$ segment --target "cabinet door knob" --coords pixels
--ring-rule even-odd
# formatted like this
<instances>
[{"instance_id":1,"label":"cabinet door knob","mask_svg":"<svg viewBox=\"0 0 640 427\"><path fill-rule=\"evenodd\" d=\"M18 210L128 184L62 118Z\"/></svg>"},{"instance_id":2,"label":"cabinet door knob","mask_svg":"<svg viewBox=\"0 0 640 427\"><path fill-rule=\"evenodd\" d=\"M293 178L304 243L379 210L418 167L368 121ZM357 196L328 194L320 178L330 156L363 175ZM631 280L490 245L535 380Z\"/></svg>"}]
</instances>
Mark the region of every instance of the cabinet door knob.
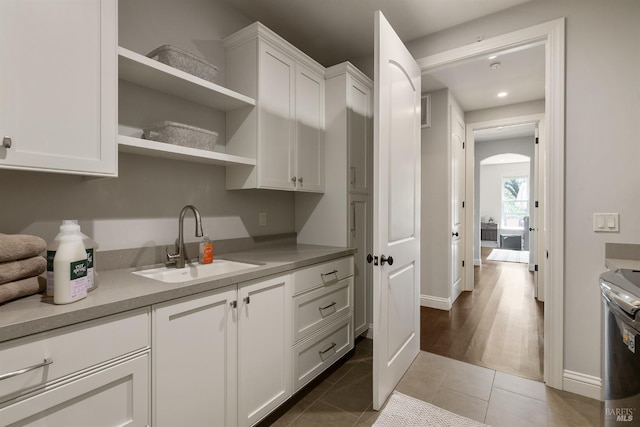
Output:
<instances>
[{"instance_id":1,"label":"cabinet door knob","mask_svg":"<svg viewBox=\"0 0 640 427\"><path fill-rule=\"evenodd\" d=\"M248 297L243 298L243 300L246 304L250 304L250 296L246 296Z\"/></svg>"},{"instance_id":2,"label":"cabinet door knob","mask_svg":"<svg viewBox=\"0 0 640 427\"><path fill-rule=\"evenodd\" d=\"M459 233L457 232L453 233L452 231L452 236L457 237L459 236Z\"/></svg>"},{"instance_id":3,"label":"cabinet door knob","mask_svg":"<svg viewBox=\"0 0 640 427\"><path fill-rule=\"evenodd\" d=\"M295 176L291 178L291 180L295 186L297 179Z\"/></svg>"},{"instance_id":4,"label":"cabinet door knob","mask_svg":"<svg viewBox=\"0 0 640 427\"><path fill-rule=\"evenodd\" d=\"M2 146L7 149L11 148L12 144L12 139L8 136L4 136Z\"/></svg>"},{"instance_id":5,"label":"cabinet door knob","mask_svg":"<svg viewBox=\"0 0 640 427\"><path fill-rule=\"evenodd\" d=\"M230 302L230 306L235 309L236 307L237 309L237 301L235 300Z\"/></svg>"},{"instance_id":6,"label":"cabinet door knob","mask_svg":"<svg viewBox=\"0 0 640 427\"><path fill-rule=\"evenodd\" d=\"M303 183L303 177L299 177L298 180L299 183Z\"/></svg>"}]
</instances>

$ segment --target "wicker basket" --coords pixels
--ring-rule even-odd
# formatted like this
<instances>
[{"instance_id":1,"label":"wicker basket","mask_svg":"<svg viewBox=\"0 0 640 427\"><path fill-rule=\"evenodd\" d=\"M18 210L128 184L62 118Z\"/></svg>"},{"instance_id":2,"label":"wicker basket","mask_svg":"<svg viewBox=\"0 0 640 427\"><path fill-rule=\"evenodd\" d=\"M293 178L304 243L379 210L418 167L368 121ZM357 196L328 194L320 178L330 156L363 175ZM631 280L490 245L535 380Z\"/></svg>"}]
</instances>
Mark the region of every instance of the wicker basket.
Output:
<instances>
[{"instance_id":1,"label":"wicker basket","mask_svg":"<svg viewBox=\"0 0 640 427\"><path fill-rule=\"evenodd\" d=\"M149 125L143 129L143 139L167 143L202 150L213 151L217 141L218 133L193 126L175 122L167 121L163 121Z\"/></svg>"},{"instance_id":2,"label":"wicker basket","mask_svg":"<svg viewBox=\"0 0 640 427\"><path fill-rule=\"evenodd\" d=\"M217 67L205 61L201 58L191 53L170 45L163 45L146 55L150 58L208 81L214 83L218 71Z\"/></svg>"}]
</instances>

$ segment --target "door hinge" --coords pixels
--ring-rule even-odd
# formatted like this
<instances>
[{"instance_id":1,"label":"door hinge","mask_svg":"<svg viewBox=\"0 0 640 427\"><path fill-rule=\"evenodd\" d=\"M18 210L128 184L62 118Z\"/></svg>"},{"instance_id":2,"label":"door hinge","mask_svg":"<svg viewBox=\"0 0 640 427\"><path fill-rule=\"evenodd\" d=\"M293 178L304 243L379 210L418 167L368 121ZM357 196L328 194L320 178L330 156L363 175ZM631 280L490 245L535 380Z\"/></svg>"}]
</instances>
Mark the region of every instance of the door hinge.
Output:
<instances>
[{"instance_id":1,"label":"door hinge","mask_svg":"<svg viewBox=\"0 0 640 427\"><path fill-rule=\"evenodd\" d=\"M465 267L465 262L466 261L462 260L462 267Z\"/></svg>"},{"instance_id":2,"label":"door hinge","mask_svg":"<svg viewBox=\"0 0 640 427\"><path fill-rule=\"evenodd\" d=\"M538 144L539 142L539 137L536 137L535 140L535 144Z\"/></svg>"},{"instance_id":3,"label":"door hinge","mask_svg":"<svg viewBox=\"0 0 640 427\"><path fill-rule=\"evenodd\" d=\"M465 208L465 201L462 201L462 208Z\"/></svg>"},{"instance_id":4,"label":"door hinge","mask_svg":"<svg viewBox=\"0 0 640 427\"><path fill-rule=\"evenodd\" d=\"M462 145L462 149L465 149L465 142L463 142Z\"/></svg>"},{"instance_id":5,"label":"door hinge","mask_svg":"<svg viewBox=\"0 0 640 427\"><path fill-rule=\"evenodd\" d=\"M539 202L537 201L535 201L535 208L538 208L539 206Z\"/></svg>"},{"instance_id":6,"label":"door hinge","mask_svg":"<svg viewBox=\"0 0 640 427\"><path fill-rule=\"evenodd\" d=\"M534 266L534 271L537 272L538 270L538 266L536 263Z\"/></svg>"}]
</instances>

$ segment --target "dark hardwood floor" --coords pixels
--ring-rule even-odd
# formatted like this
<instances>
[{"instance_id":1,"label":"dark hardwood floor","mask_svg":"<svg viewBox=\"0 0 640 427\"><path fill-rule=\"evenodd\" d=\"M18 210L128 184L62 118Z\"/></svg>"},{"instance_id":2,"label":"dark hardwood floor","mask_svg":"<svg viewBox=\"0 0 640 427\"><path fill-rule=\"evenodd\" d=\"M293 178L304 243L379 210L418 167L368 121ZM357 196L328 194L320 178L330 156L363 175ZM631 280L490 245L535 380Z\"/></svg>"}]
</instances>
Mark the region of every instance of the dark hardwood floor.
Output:
<instances>
[{"instance_id":1,"label":"dark hardwood floor","mask_svg":"<svg viewBox=\"0 0 640 427\"><path fill-rule=\"evenodd\" d=\"M529 272L527 264L490 261L485 260L492 248L482 248L482 266L475 268L475 290L471 292L464 292L458 298L450 311L439 310L421 307L421 350L437 354L477 365L539 381L543 381L543 304L534 298L533 273Z\"/></svg>"}]
</instances>

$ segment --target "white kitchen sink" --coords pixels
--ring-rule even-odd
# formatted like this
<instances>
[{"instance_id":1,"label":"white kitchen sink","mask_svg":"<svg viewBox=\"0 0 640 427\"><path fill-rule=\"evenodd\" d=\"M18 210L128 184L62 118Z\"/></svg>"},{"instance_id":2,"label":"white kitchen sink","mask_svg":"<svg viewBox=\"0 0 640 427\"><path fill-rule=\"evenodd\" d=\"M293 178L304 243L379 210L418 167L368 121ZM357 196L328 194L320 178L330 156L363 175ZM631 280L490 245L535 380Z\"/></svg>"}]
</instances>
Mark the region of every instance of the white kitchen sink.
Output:
<instances>
[{"instance_id":1,"label":"white kitchen sink","mask_svg":"<svg viewBox=\"0 0 640 427\"><path fill-rule=\"evenodd\" d=\"M210 264L187 264L184 268L178 269L174 267L161 267L133 272L133 274L167 283L179 283L201 278L211 278L221 275L253 268L261 266L258 264L247 263L227 260L215 260Z\"/></svg>"}]
</instances>

